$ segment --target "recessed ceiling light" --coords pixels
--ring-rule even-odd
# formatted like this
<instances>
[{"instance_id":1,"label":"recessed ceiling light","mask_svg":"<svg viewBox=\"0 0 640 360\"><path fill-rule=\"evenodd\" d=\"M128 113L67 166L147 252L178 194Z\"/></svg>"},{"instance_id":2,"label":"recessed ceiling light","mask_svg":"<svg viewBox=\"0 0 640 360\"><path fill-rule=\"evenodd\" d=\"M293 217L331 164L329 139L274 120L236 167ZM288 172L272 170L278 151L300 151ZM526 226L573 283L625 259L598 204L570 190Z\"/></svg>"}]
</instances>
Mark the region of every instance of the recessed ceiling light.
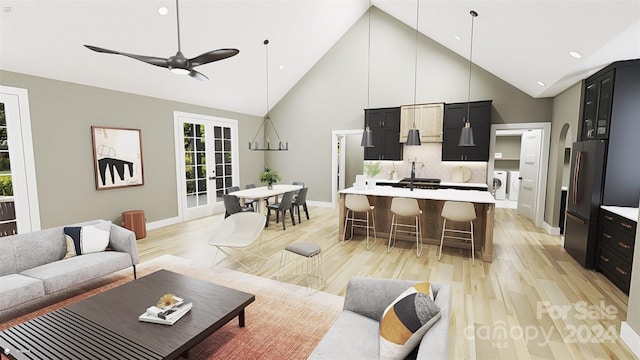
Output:
<instances>
[{"instance_id":1,"label":"recessed ceiling light","mask_svg":"<svg viewBox=\"0 0 640 360\"><path fill-rule=\"evenodd\" d=\"M459 41L462 39L457 35L454 35L454 38Z\"/></svg>"},{"instance_id":2,"label":"recessed ceiling light","mask_svg":"<svg viewBox=\"0 0 640 360\"><path fill-rule=\"evenodd\" d=\"M574 58L578 59L582 58L582 55L579 53L575 51L570 51L569 54L571 56Z\"/></svg>"},{"instance_id":3,"label":"recessed ceiling light","mask_svg":"<svg viewBox=\"0 0 640 360\"><path fill-rule=\"evenodd\" d=\"M163 6L158 8L158 13L163 16L168 14L168 8Z\"/></svg>"},{"instance_id":4,"label":"recessed ceiling light","mask_svg":"<svg viewBox=\"0 0 640 360\"><path fill-rule=\"evenodd\" d=\"M537 81L537 84L540 86L545 87L546 86L545 83L541 82L542 81Z\"/></svg>"},{"instance_id":5,"label":"recessed ceiling light","mask_svg":"<svg viewBox=\"0 0 640 360\"><path fill-rule=\"evenodd\" d=\"M278 68L280 70L282 70L286 67L284 65L280 65Z\"/></svg>"}]
</instances>

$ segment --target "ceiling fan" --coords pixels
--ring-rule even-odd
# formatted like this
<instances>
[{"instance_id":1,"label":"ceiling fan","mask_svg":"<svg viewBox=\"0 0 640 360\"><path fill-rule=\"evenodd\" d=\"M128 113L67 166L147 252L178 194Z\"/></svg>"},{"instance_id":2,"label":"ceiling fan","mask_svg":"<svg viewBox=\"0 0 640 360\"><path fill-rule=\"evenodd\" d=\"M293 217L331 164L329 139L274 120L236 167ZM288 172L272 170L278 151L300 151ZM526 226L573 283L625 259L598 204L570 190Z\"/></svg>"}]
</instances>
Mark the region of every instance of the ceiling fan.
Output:
<instances>
[{"instance_id":1,"label":"ceiling fan","mask_svg":"<svg viewBox=\"0 0 640 360\"><path fill-rule=\"evenodd\" d=\"M177 33L178 45L178 50L176 54L168 58L164 58L149 56L132 54L111 50L90 45L83 45L91 50L102 53L122 55L128 57L156 66L167 68L174 73L182 75L188 75L199 80L208 80L207 76L193 69L194 67L221 60L237 55L240 51L237 49L219 49L207 52L193 58L189 59L182 54L180 44L180 30L179 15L178 0L176 0Z\"/></svg>"}]
</instances>

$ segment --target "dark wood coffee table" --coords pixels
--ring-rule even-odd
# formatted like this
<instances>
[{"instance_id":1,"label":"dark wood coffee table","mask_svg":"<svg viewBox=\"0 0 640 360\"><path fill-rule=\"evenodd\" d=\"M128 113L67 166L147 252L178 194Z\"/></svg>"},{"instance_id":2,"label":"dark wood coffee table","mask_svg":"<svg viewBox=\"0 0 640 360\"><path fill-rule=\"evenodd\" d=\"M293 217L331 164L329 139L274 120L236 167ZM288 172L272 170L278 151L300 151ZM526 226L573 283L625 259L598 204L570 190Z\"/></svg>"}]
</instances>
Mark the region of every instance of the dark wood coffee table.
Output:
<instances>
[{"instance_id":1,"label":"dark wood coffee table","mask_svg":"<svg viewBox=\"0 0 640 360\"><path fill-rule=\"evenodd\" d=\"M173 359L185 354L196 345L237 316L240 328L245 326L244 309L256 299L253 295L165 270L161 270L151 274L11 328L0 333L0 345L10 358L20 359L47 358L48 353L62 358L165 359ZM139 315L166 293L172 293L194 303L192 310L172 326L142 322L137 319Z\"/></svg>"}]
</instances>

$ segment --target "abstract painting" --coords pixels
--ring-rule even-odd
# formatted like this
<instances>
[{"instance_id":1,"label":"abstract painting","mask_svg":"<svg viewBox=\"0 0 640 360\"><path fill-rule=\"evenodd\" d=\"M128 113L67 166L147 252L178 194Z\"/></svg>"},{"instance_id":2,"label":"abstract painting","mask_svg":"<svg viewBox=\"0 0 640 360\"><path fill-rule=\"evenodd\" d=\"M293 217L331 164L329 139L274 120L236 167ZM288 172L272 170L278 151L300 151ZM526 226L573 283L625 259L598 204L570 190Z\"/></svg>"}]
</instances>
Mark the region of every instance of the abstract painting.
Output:
<instances>
[{"instance_id":1,"label":"abstract painting","mask_svg":"<svg viewBox=\"0 0 640 360\"><path fill-rule=\"evenodd\" d=\"M141 131L137 129L115 128L92 126L91 128L92 132L96 189L99 190L144 185L143 170L143 166L141 142Z\"/></svg>"}]
</instances>

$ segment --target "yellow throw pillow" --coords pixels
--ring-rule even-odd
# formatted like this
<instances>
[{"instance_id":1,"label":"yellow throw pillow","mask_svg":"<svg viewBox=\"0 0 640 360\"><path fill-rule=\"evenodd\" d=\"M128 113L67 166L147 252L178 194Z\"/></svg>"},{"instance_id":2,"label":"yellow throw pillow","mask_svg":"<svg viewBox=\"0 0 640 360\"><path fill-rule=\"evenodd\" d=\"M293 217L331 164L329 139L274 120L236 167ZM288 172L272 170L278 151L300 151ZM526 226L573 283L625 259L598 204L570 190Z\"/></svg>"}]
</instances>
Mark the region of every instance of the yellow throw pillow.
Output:
<instances>
[{"instance_id":1,"label":"yellow throw pillow","mask_svg":"<svg viewBox=\"0 0 640 360\"><path fill-rule=\"evenodd\" d=\"M420 342L430 327L440 318L441 310L433 300L433 293L429 282L424 282L415 285L405 291L394 300L384 311L380 324L380 359L404 359Z\"/></svg>"}]
</instances>

